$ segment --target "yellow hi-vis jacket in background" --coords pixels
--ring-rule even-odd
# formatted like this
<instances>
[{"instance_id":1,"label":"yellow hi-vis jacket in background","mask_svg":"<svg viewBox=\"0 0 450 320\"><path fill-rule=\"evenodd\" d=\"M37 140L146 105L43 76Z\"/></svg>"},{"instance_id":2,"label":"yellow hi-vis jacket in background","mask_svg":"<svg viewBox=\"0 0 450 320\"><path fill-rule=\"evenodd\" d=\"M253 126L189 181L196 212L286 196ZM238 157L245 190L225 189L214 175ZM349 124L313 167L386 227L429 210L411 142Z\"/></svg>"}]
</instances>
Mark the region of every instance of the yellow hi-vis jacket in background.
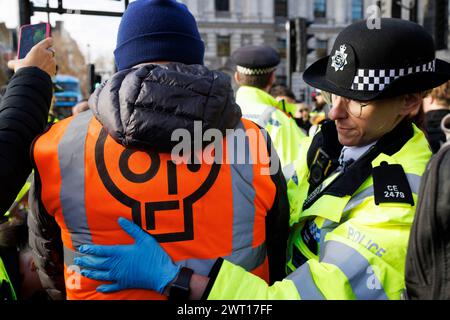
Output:
<instances>
[{"instance_id":1,"label":"yellow hi-vis jacket in background","mask_svg":"<svg viewBox=\"0 0 450 320\"><path fill-rule=\"evenodd\" d=\"M297 125L296 122L280 109L281 103L264 91L254 87L243 86L238 89L236 96L236 102L241 108L243 117L256 123L267 130L272 140L275 149L279 156L286 179L289 180L294 173L293 164L298 158L300 151L301 140L307 136L302 131Z\"/></svg>"},{"instance_id":2,"label":"yellow hi-vis jacket in background","mask_svg":"<svg viewBox=\"0 0 450 320\"><path fill-rule=\"evenodd\" d=\"M400 299L405 287L404 278L404 269L408 240L415 213L421 177L431 156L427 141L423 133L413 125L408 125L411 133L396 152L390 156L384 153L378 154L371 163L373 169L368 177L352 195L339 197L321 193L312 205L298 213L296 224L292 228L289 249L290 258L287 269L293 272L282 281L269 286L264 281L227 261L218 261L216 274L210 274L211 279L214 283L208 295L208 299L335 299L339 300L350 299L372 300L377 299ZM396 171L400 166L404 184L410 188L409 196L402 191L396 183L389 183L380 188L378 183L374 183L375 171L395 167ZM308 185L308 170L305 152L300 159L297 172L299 185ZM298 189L298 197L302 203L306 198L308 187ZM333 173L323 182L322 186L330 185L338 173ZM382 175L383 179L393 180L391 176ZM401 201L409 197L411 201Z\"/></svg>"},{"instance_id":3,"label":"yellow hi-vis jacket in background","mask_svg":"<svg viewBox=\"0 0 450 320\"><path fill-rule=\"evenodd\" d=\"M305 146L309 144L311 139L305 135L301 129L297 126L296 122L280 109L282 104L266 92L255 87L243 86L238 89L236 96L236 102L241 107L243 118L249 119L265 129L270 135L274 148L279 156L282 168L286 181L290 181L294 176L296 171L295 167L295 163L302 153L308 152ZM294 203L292 202L297 193L298 185L290 183L287 190L291 214L297 213L300 208L296 208Z\"/></svg>"}]
</instances>

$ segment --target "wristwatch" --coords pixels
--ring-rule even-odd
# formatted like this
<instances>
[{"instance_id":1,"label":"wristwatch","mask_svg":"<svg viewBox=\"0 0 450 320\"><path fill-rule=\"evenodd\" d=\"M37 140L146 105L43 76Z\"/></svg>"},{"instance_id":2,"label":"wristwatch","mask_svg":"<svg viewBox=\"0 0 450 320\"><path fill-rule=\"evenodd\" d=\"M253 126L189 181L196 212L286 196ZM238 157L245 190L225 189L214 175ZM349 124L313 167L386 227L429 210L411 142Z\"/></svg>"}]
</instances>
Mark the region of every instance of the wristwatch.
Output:
<instances>
[{"instance_id":1,"label":"wristwatch","mask_svg":"<svg viewBox=\"0 0 450 320\"><path fill-rule=\"evenodd\" d=\"M168 297L170 301L186 301L189 299L190 289L190 280L193 274L193 270L185 267L182 267L177 277L174 282L170 286L169 293L169 297Z\"/></svg>"}]
</instances>

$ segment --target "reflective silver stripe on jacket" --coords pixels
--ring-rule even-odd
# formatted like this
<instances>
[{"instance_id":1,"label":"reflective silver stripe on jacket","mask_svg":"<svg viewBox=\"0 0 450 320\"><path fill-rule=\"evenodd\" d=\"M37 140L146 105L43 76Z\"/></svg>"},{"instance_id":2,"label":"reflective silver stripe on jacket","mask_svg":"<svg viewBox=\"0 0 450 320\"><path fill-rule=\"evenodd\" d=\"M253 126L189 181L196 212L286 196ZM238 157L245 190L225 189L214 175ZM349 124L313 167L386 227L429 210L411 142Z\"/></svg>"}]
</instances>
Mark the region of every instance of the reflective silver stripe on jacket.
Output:
<instances>
[{"instance_id":1,"label":"reflective silver stripe on jacket","mask_svg":"<svg viewBox=\"0 0 450 320\"><path fill-rule=\"evenodd\" d=\"M369 197L374 196L374 191L373 184L372 186L362 191L356 195L352 197L345 207L344 212L345 213L353 209L361 204L365 199ZM418 194L420 189L421 178L422 177L414 174L406 174L407 179L409 183L411 190L413 194Z\"/></svg>"},{"instance_id":2,"label":"reflective silver stripe on jacket","mask_svg":"<svg viewBox=\"0 0 450 320\"><path fill-rule=\"evenodd\" d=\"M262 105L258 106L252 105L252 110L257 110L262 112L254 113L248 113L244 112L249 108L243 108L243 118L250 120L256 123L260 126L264 128L268 125L272 116L277 110L275 107L270 106L266 105Z\"/></svg>"},{"instance_id":3,"label":"reflective silver stripe on jacket","mask_svg":"<svg viewBox=\"0 0 450 320\"><path fill-rule=\"evenodd\" d=\"M249 247L237 252L233 252L233 254L222 258L234 264L238 265L242 267L247 271L251 271L262 265L264 263L266 256L266 246L267 245L263 244L255 248ZM177 261L176 264L185 267L192 269L199 275L208 276L217 259L190 259L182 261Z\"/></svg>"},{"instance_id":4,"label":"reflective silver stripe on jacket","mask_svg":"<svg viewBox=\"0 0 450 320\"><path fill-rule=\"evenodd\" d=\"M74 118L68 126L66 131L58 147L58 155L61 177L61 189L60 198L65 224L70 232L71 238L74 248L78 248L81 244L92 244L92 238L88 224L85 209L85 145L89 124L93 116L92 112L88 111L80 114Z\"/></svg>"},{"instance_id":5,"label":"reflective silver stripe on jacket","mask_svg":"<svg viewBox=\"0 0 450 320\"><path fill-rule=\"evenodd\" d=\"M75 250L82 244L92 244L92 238L87 221L84 196L85 154L85 144L87 132L92 113L88 112L89 116L84 113L72 120L58 148L58 155L62 177L61 196L61 203L65 222L70 233ZM260 266L266 260L266 247L265 242L256 248L252 248L253 240L253 232L256 213L254 203L256 192L253 186L253 167L250 147L248 139L246 139L245 157L246 161L236 163L230 159L230 169L232 182L233 202L233 227L232 254L223 258L241 266L250 271ZM190 267L198 273L207 276L217 259L188 259L188 260L176 262L181 265ZM80 254L64 246L64 260L66 265L73 265L73 259ZM245 127L241 122L238 127L246 138ZM228 135L226 139L234 139L235 135ZM230 152L231 156L237 153ZM235 141L234 146L238 146Z\"/></svg>"},{"instance_id":6,"label":"reflective silver stripe on jacket","mask_svg":"<svg viewBox=\"0 0 450 320\"><path fill-rule=\"evenodd\" d=\"M331 232L341 224L338 223L327 219L325 221L320 229L320 239L319 250L322 250L325 240L327 234Z\"/></svg>"},{"instance_id":7,"label":"reflective silver stripe on jacket","mask_svg":"<svg viewBox=\"0 0 450 320\"><path fill-rule=\"evenodd\" d=\"M293 281L300 295L300 298L304 300L325 300L325 298L314 282L311 272L310 267L308 263L304 263L304 264L288 276L287 279Z\"/></svg>"},{"instance_id":8,"label":"reflective silver stripe on jacket","mask_svg":"<svg viewBox=\"0 0 450 320\"><path fill-rule=\"evenodd\" d=\"M286 181L289 181L296 173L295 167L294 163L290 163L292 164L289 164L282 169L284 177L285 177Z\"/></svg>"},{"instance_id":9,"label":"reflective silver stripe on jacket","mask_svg":"<svg viewBox=\"0 0 450 320\"><path fill-rule=\"evenodd\" d=\"M361 255L358 251L342 243L335 241L327 241L321 251L321 257L320 262L334 265L340 269L346 276L351 286L357 300L388 300L388 298L379 279L372 269L370 264L365 257Z\"/></svg>"}]
</instances>

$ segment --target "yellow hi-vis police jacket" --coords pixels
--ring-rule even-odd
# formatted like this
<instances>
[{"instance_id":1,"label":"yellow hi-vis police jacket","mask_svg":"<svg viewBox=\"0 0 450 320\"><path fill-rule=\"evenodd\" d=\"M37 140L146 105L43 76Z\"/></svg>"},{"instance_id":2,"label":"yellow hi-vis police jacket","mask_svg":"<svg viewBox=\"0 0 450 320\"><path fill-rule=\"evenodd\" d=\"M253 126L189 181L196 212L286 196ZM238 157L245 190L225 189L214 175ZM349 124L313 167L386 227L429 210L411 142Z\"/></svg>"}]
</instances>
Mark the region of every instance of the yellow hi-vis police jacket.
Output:
<instances>
[{"instance_id":1,"label":"yellow hi-vis police jacket","mask_svg":"<svg viewBox=\"0 0 450 320\"><path fill-rule=\"evenodd\" d=\"M298 159L300 151L301 140L307 136L302 131L297 125L296 122L280 109L280 103L270 95L264 91L254 87L243 86L238 89L236 96L236 102L241 108L243 117L256 123L267 130L272 140L275 149L278 153L285 177L288 181L294 173L293 162Z\"/></svg>"},{"instance_id":2,"label":"yellow hi-vis police jacket","mask_svg":"<svg viewBox=\"0 0 450 320\"><path fill-rule=\"evenodd\" d=\"M339 197L323 194L307 209L302 211L292 218L298 222L292 227L289 249L290 259L287 269L296 270L283 280L268 286L264 281L227 261L219 261L216 266L216 273L209 275L214 282L207 294L209 299L335 299L339 300L350 299L400 299L405 287L404 278L404 269L408 240L415 212L421 177L431 156L427 141L423 133L414 126L412 136L398 151L390 156L381 152L372 162L373 170L385 165L403 167L404 184L409 185L411 199L414 203L389 202L391 197L398 200L405 196L394 183L384 186L380 196L388 200L375 204L376 196L380 197L379 188L374 184L373 173L351 196ZM308 170L305 152L299 160L298 179L300 185L307 185ZM306 199L308 187L298 189L298 199L302 202ZM308 245L309 238L316 238L318 250L315 254ZM324 181L323 185L329 184L337 177L333 174ZM305 262L294 269L299 256L304 258Z\"/></svg>"}]
</instances>

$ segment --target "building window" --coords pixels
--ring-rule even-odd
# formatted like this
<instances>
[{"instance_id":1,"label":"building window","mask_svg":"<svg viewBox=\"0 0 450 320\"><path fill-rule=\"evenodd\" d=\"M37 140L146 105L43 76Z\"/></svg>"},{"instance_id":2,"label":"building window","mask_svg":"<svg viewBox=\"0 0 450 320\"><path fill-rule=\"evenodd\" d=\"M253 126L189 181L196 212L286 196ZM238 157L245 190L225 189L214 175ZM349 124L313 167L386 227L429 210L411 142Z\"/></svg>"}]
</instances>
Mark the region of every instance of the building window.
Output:
<instances>
[{"instance_id":1,"label":"building window","mask_svg":"<svg viewBox=\"0 0 450 320\"><path fill-rule=\"evenodd\" d=\"M314 17L317 18L326 18L326 0L315 0L314 3Z\"/></svg>"},{"instance_id":2,"label":"building window","mask_svg":"<svg viewBox=\"0 0 450 320\"><path fill-rule=\"evenodd\" d=\"M328 40L326 40L316 39L316 55L317 59L323 58L327 56L328 54Z\"/></svg>"},{"instance_id":3,"label":"building window","mask_svg":"<svg viewBox=\"0 0 450 320\"><path fill-rule=\"evenodd\" d=\"M241 45L244 46L248 46L252 45L253 41L253 36L250 34L242 34L241 39Z\"/></svg>"},{"instance_id":4,"label":"building window","mask_svg":"<svg viewBox=\"0 0 450 320\"><path fill-rule=\"evenodd\" d=\"M282 59L287 57L287 40L284 38L277 38L277 48Z\"/></svg>"},{"instance_id":5,"label":"building window","mask_svg":"<svg viewBox=\"0 0 450 320\"><path fill-rule=\"evenodd\" d=\"M364 18L363 12L363 8L364 4L363 5L363 0L352 0L352 21L361 20Z\"/></svg>"},{"instance_id":6,"label":"building window","mask_svg":"<svg viewBox=\"0 0 450 320\"><path fill-rule=\"evenodd\" d=\"M216 11L223 12L228 12L230 11L230 7L229 0L215 0L215 5Z\"/></svg>"},{"instance_id":7,"label":"building window","mask_svg":"<svg viewBox=\"0 0 450 320\"><path fill-rule=\"evenodd\" d=\"M288 1L286 0L275 0L275 17L287 17L288 15Z\"/></svg>"},{"instance_id":8,"label":"building window","mask_svg":"<svg viewBox=\"0 0 450 320\"><path fill-rule=\"evenodd\" d=\"M231 37L229 36L224 36L218 35L217 38L217 56L220 57L229 57L231 53Z\"/></svg>"}]
</instances>

